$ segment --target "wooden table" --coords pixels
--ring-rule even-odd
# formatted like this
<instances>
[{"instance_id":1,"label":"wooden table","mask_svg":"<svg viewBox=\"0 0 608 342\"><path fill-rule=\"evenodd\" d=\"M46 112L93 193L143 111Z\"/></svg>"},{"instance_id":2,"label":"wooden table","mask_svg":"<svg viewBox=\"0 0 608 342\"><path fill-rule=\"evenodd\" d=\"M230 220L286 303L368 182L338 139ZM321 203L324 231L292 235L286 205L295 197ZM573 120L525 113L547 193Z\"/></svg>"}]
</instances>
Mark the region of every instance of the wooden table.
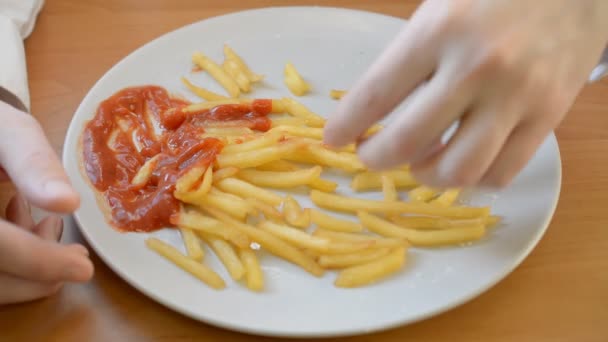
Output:
<instances>
[{"instance_id":1,"label":"wooden table","mask_svg":"<svg viewBox=\"0 0 608 342\"><path fill-rule=\"evenodd\" d=\"M517 270L489 291L468 303L437 317L409 326L372 335L353 337L355 341L608 341L608 80L585 88L567 119L557 131L564 166L563 189L556 215L546 235L531 255ZM115 0L47 0L46 6L39 18L36 30L26 44L33 111L44 127L57 151L61 150L65 133L73 113L86 92L105 71L134 49L164 33L200 19L248 8L272 5L327 5L362 9L408 18L420 0L287 1ZM96 274L87 285L67 285L57 296L36 302L0 308L0 340L17 341L106 341L171 340L237 341L268 340L218 329L181 316L149 299L125 283L94 255ZM71 224L66 230L64 241L83 241ZM12 191L4 187L0 197L0 205L4 206Z\"/></svg>"}]
</instances>

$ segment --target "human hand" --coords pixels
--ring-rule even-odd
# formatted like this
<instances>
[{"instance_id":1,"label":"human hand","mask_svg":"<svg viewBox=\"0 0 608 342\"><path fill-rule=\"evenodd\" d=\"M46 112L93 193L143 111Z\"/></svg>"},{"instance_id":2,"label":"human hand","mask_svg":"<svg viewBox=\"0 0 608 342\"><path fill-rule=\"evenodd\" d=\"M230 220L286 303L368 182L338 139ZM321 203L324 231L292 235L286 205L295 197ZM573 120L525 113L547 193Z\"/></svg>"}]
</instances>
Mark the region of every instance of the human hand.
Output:
<instances>
[{"instance_id":1,"label":"human hand","mask_svg":"<svg viewBox=\"0 0 608 342\"><path fill-rule=\"evenodd\" d=\"M37 224L32 219L28 201L41 208L57 213L70 213L79 206L79 198L70 185L59 160L51 147L40 126L33 117L0 101L0 181L12 181L20 193L11 199L6 209L6 220L0 220L0 304L14 303L32 300L47 296L55 292L66 282L82 282L90 279L94 268L88 257L88 251L82 245L74 244L65 246L58 243L63 227L61 217L52 215L45 218Z\"/></svg>"},{"instance_id":2,"label":"human hand","mask_svg":"<svg viewBox=\"0 0 608 342\"><path fill-rule=\"evenodd\" d=\"M547 136L563 119L599 58L608 40L608 1L602 0L426 0L396 38L341 101L325 127L325 142L334 146L341 146L359 139L368 127L385 116L405 100L404 108L385 129L360 144L358 153L363 162L373 169L383 169L410 162L415 177L425 184L444 187L481 185L503 187L523 168ZM441 142L442 134L455 123L459 124L456 132L446 144Z\"/></svg>"}]
</instances>

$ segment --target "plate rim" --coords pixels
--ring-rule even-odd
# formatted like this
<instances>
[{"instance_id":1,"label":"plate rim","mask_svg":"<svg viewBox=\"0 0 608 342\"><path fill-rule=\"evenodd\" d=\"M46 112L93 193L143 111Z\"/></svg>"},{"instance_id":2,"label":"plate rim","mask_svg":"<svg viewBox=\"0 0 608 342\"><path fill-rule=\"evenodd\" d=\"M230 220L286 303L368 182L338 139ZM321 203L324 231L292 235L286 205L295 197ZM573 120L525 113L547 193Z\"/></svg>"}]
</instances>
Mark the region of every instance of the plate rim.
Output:
<instances>
[{"instance_id":1,"label":"plate rim","mask_svg":"<svg viewBox=\"0 0 608 342\"><path fill-rule=\"evenodd\" d=\"M545 234L553 219L559 202L562 186L563 168L560 147L555 133L551 132L544 140L551 140L555 145L556 159L556 181L554 185L555 195L542 225L527 245L524 251L500 272L501 276L496 278L469 294L429 312L417 316L413 319L395 319L383 324L378 324L372 328L362 328L354 327L348 330L340 329L326 329L322 332L315 331L290 333L272 329L247 327L216 319L212 316L195 315L156 295L144 287L139 286L135 279L108 260L106 255L99 252L100 248L83 225L78 211L70 215L76 227L104 264L130 286L159 304L191 319L223 329L260 336L299 338L315 338L344 337L378 332L405 326L428 319L452 310L482 295L511 274L531 253ZM396 20L405 25L409 20L382 13L357 9L329 6L284 6L259 7L231 12L205 18L186 24L158 36L137 47L122 57L108 69L104 73L89 89L75 110L67 130L62 149L62 163L65 168L75 147L69 144L75 134L78 142L82 128L74 123L76 115L93 96L91 92L107 79L112 71L117 68L129 58L149 46L168 39L174 34L203 22L216 21L222 20L228 17L280 10L329 10L343 13L350 12L360 15L370 15L385 19Z\"/></svg>"}]
</instances>

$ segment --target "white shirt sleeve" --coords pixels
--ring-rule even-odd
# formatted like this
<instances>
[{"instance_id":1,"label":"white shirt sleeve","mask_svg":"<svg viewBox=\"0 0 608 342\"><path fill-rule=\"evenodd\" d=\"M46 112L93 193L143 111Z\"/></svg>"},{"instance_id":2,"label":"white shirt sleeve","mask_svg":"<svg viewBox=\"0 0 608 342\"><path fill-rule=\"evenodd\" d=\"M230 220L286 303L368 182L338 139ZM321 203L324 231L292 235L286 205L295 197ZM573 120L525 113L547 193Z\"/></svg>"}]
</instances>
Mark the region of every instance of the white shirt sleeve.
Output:
<instances>
[{"instance_id":1,"label":"white shirt sleeve","mask_svg":"<svg viewBox=\"0 0 608 342\"><path fill-rule=\"evenodd\" d=\"M23 41L32 31L34 27L36 18L43 5L44 0L0 0L0 45L3 51L0 54L0 87L15 95L24 107L29 110L30 104L25 54L24 50Z\"/></svg>"},{"instance_id":2,"label":"white shirt sleeve","mask_svg":"<svg viewBox=\"0 0 608 342\"><path fill-rule=\"evenodd\" d=\"M590 76L589 79L590 82L594 82L599 80L606 76L608 76L608 46L604 51L604 52L597 66L595 67Z\"/></svg>"}]
</instances>

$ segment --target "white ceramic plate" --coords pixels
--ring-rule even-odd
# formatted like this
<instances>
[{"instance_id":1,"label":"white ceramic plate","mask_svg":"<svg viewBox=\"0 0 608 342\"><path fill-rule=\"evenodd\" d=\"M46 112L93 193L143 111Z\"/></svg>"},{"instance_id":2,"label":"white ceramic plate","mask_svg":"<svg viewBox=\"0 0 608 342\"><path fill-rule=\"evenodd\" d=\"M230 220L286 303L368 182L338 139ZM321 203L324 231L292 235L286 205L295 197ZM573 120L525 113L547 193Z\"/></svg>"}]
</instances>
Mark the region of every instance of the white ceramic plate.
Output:
<instances>
[{"instance_id":1,"label":"white ceramic plate","mask_svg":"<svg viewBox=\"0 0 608 342\"><path fill-rule=\"evenodd\" d=\"M405 22L399 19L370 13L341 9L315 8L272 8L236 13L199 22L165 35L135 51L107 72L90 91L80 105L71 123L65 143L64 162L72 182L82 195L82 204L75 216L84 236L102 259L125 280L147 295L172 309L199 320L230 329L259 334L301 337L347 335L375 331L413 322L441 313L475 297L502 279L526 257L544 233L556 206L561 182L561 166L556 138L552 136L544 143L532 161L509 188L497 194L474 193L469 197L473 204L492 204L494 213L505 217L505 222L481 242L467 246L434 250L411 249L407 269L398 276L371 287L348 290L335 288L332 283L336 275L329 271L322 279L314 278L298 268L271 256L261 257L267 285L265 292L258 295L231 281L221 264L211 255L208 262L229 282L224 291L214 291L144 247L145 234L122 234L109 227L97 205L92 190L79 171L77 146L84 123L93 116L100 101L124 87L145 84L157 84L177 93L188 95L178 78L189 73L191 53L199 49L216 59L222 58L222 44L228 43L245 58L255 71L267 75L266 85L255 90L255 97L276 97L289 95L282 83L282 70L286 61L292 61L314 86L314 92L301 100L318 113L329 113L336 103L328 98L330 88L348 88ZM152 234L183 249L180 238L175 231L167 229ZM223 90L203 74L198 72L192 79L218 92ZM347 180L341 179L341 189L348 189ZM313 204L301 196L300 200L306 207ZM379 193L368 196L379 198Z\"/></svg>"}]
</instances>

